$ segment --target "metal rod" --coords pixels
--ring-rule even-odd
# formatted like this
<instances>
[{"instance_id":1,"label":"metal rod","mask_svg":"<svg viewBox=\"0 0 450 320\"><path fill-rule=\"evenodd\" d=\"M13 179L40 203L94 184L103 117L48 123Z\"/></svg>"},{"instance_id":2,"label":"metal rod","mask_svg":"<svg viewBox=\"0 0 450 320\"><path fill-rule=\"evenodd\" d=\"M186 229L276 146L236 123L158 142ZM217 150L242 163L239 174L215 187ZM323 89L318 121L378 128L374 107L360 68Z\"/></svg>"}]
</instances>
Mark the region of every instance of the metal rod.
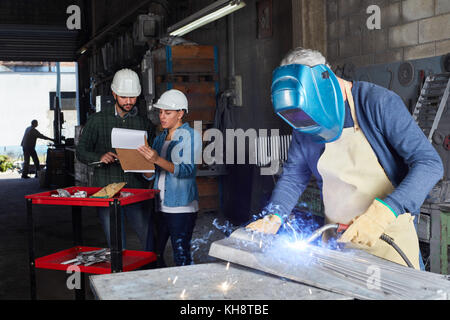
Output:
<instances>
[{"instance_id":1,"label":"metal rod","mask_svg":"<svg viewBox=\"0 0 450 320\"><path fill-rule=\"evenodd\" d=\"M32 212L32 202L31 198L26 200L27 214L28 238L29 254L30 288L30 296L32 300L36 300L36 283L35 262L35 258L34 243L35 241L34 224Z\"/></svg>"},{"instance_id":2,"label":"metal rod","mask_svg":"<svg viewBox=\"0 0 450 320\"><path fill-rule=\"evenodd\" d=\"M402 295L411 298L414 291L427 289L431 295L443 288L442 276L426 273L400 265L389 263L385 263L381 261L375 265L380 268L381 279L380 284L386 288L394 290L395 295ZM331 268L341 269L345 274L353 272L357 272L366 273L367 267L374 264L374 262L351 255L329 250L325 251L318 247L311 247L312 256L318 259L325 259L321 262L332 264ZM360 272L356 270L361 269Z\"/></svg>"},{"instance_id":3,"label":"metal rod","mask_svg":"<svg viewBox=\"0 0 450 320\"><path fill-rule=\"evenodd\" d=\"M359 280L364 284L366 284L368 279L367 273L358 271L351 268L345 267L341 265L331 262L323 258L320 258L322 264L328 265L331 269L335 271L340 272L346 277L351 276ZM401 292L406 293L406 297L410 291L410 289L402 283L387 279L388 278L380 278L380 288L383 287L393 293L397 294L401 294Z\"/></svg>"},{"instance_id":4,"label":"metal rod","mask_svg":"<svg viewBox=\"0 0 450 320\"><path fill-rule=\"evenodd\" d=\"M73 234L74 246L81 246L82 244L82 226L81 207L79 206L72 206L72 220Z\"/></svg>"},{"instance_id":5,"label":"metal rod","mask_svg":"<svg viewBox=\"0 0 450 320\"><path fill-rule=\"evenodd\" d=\"M110 230L111 252L111 273L122 272L122 236L121 227L122 229L121 220L121 214L119 206L117 199L114 199L114 201L110 203Z\"/></svg>"}]
</instances>

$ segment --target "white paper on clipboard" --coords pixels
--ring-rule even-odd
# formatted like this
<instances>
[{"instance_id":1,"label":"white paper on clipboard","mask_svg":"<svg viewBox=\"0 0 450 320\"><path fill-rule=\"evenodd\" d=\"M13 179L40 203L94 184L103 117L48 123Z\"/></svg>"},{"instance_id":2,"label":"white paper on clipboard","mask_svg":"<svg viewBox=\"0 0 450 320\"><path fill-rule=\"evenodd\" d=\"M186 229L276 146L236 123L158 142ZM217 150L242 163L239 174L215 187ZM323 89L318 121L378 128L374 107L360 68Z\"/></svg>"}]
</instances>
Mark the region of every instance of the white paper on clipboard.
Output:
<instances>
[{"instance_id":1,"label":"white paper on clipboard","mask_svg":"<svg viewBox=\"0 0 450 320\"><path fill-rule=\"evenodd\" d=\"M113 128L111 134L111 143L113 148L115 148L119 157L120 163L124 172L139 172L143 173L148 172L154 172L154 164L149 163L136 149L141 146L146 145L147 137L147 132L142 130L138 130L119 128Z\"/></svg>"}]
</instances>

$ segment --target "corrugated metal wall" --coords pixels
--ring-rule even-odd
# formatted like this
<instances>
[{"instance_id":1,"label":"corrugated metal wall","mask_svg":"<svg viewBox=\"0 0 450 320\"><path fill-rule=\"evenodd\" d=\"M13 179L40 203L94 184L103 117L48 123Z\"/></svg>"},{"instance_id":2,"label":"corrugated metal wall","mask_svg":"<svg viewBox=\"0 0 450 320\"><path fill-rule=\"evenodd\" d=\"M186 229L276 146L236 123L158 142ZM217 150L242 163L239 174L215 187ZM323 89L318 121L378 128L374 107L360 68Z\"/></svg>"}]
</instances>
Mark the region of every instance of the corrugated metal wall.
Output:
<instances>
[{"instance_id":1,"label":"corrugated metal wall","mask_svg":"<svg viewBox=\"0 0 450 320\"><path fill-rule=\"evenodd\" d=\"M78 5L83 12L84 0L63 0L59 1L45 0L27 0L5 1L0 1L0 60L7 61L74 61L75 57L74 53L83 40L83 32L86 30L67 30L66 21L69 16L66 12L68 6L73 5ZM84 20L84 13L80 16Z\"/></svg>"}]
</instances>

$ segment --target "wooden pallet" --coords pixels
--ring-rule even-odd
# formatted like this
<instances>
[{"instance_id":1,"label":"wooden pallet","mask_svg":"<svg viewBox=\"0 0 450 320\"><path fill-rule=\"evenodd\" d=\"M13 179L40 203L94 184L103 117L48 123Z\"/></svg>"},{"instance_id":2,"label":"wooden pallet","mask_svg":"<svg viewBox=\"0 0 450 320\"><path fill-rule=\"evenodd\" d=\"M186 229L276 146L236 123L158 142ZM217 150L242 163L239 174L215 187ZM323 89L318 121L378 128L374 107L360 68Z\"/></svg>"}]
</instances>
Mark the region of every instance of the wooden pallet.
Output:
<instances>
[{"instance_id":1,"label":"wooden pallet","mask_svg":"<svg viewBox=\"0 0 450 320\"><path fill-rule=\"evenodd\" d=\"M214 122L216 107L216 97L218 93L218 59L217 48L213 46L195 45L180 45L176 46L165 46L153 51L152 53L154 65L155 83L155 92L157 97L161 96L164 92L170 89L176 89L181 91L186 95L189 105L189 111L185 120L193 127L193 121L202 121L202 131L207 130ZM197 177L197 184L199 192L199 206L200 212L213 211L220 209L219 183L217 177Z\"/></svg>"},{"instance_id":2,"label":"wooden pallet","mask_svg":"<svg viewBox=\"0 0 450 320\"><path fill-rule=\"evenodd\" d=\"M213 46L185 45L180 45L176 46L166 46L153 51L154 69L155 67L155 75L161 75L179 73L217 73L217 49Z\"/></svg>"},{"instance_id":3,"label":"wooden pallet","mask_svg":"<svg viewBox=\"0 0 450 320\"><path fill-rule=\"evenodd\" d=\"M197 177L196 180L198 189L199 199L199 212L215 211L220 209L220 203L219 186L218 177Z\"/></svg>"},{"instance_id":4,"label":"wooden pallet","mask_svg":"<svg viewBox=\"0 0 450 320\"><path fill-rule=\"evenodd\" d=\"M173 82L178 83L182 82L189 83L195 83L214 82L218 81L218 73L197 73L191 72L193 73L169 73L157 75L155 77L155 82L157 85L163 83L169 83Z\"/></svg>"},{"instance_id":5,"label":"wooden pallet","mask_svg":"<svg viewBox=\"0 0 450 320\"><path fill-rule=\"evenodd\" d=\"M182 91L187 97L189 105L189 111L186 118L186 121L191 121L200 120L206 123L213 123L215 115L216 105L216 86L214 82L191 83L185 82L178 83L161 83L156 86L156 93L158 97L167 90L172 89L176 89Z\"/></svg>"}]
</instances>

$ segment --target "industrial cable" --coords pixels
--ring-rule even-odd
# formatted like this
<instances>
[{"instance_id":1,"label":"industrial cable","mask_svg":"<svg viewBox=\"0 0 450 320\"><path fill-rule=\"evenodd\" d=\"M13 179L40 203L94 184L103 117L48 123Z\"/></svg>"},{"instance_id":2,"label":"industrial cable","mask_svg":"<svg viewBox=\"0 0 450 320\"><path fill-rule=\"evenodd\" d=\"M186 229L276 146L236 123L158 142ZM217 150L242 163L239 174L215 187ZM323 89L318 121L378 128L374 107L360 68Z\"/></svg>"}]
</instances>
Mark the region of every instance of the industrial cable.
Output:
<instances>
[{"instance_id":1,"label":"industrial cable","mask_svg":"<svg viewBox=\"0 0 450 320\"><path fill-rule=\"evenodd\" d=\"M395 244L394 239L385 234L380 235L380 239L384 241L393 247L399 254L403 259L408 266L408 267L413 268L415 268L414 267L410 261L401 249Z\"/></svg>"}]
</instances>

